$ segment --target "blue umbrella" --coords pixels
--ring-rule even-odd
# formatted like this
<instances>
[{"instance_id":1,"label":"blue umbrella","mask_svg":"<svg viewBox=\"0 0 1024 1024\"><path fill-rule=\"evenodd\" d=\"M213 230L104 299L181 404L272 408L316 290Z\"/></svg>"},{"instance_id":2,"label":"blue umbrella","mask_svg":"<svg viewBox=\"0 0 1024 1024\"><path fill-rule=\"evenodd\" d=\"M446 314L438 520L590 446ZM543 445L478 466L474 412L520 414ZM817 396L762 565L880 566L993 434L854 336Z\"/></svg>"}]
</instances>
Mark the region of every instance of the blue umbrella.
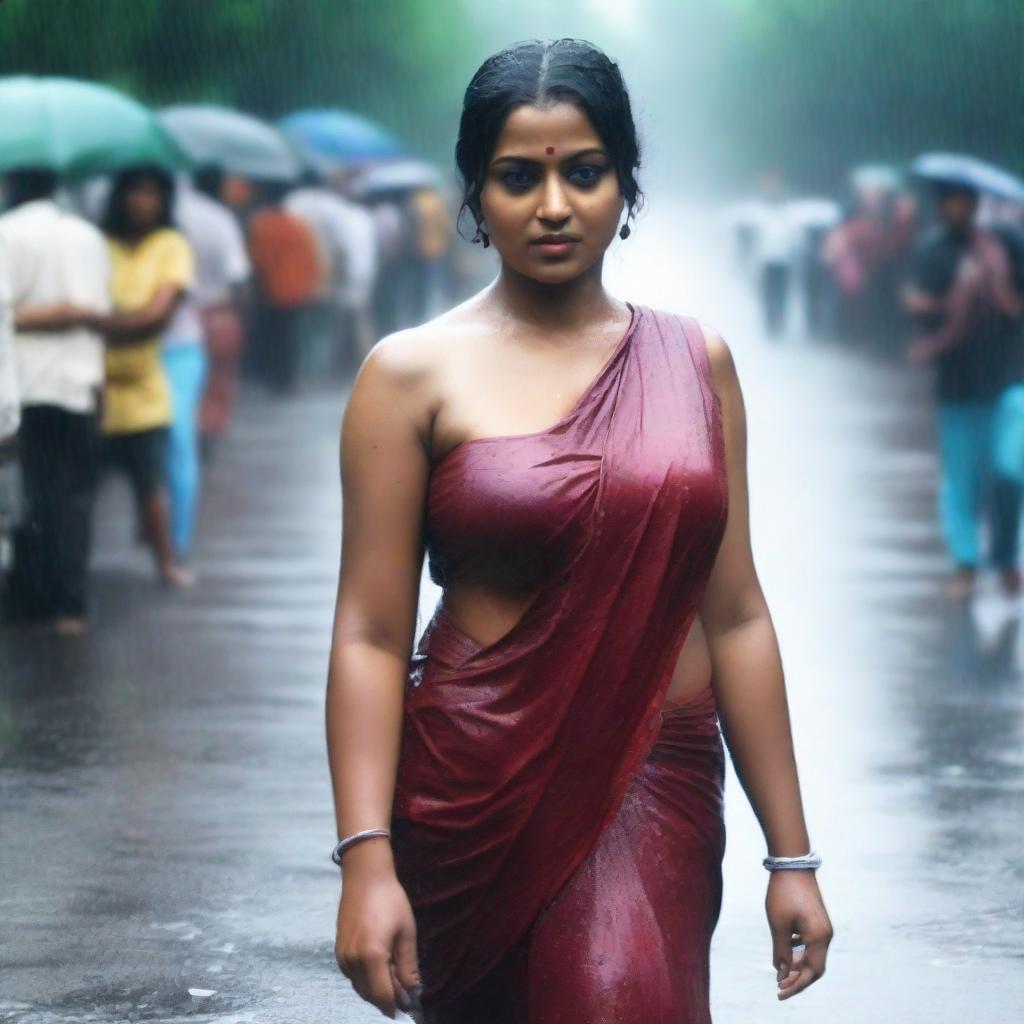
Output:
<instances>
[{"instance_id":1,"label":"blue umbrella","mask_svg":"<svg viewBox=\"0 0 1024 1024\"><path fill-rule=\"evenodd\" d=\"M311 109L292 113L279 122L279 127L306 151L322 158L341 163L353 163L394 158L403 155L404 149L398 138L376 123L360 115L340 109Z\"/></svg>"},{"instance_id":2,"label":"blue umbrella","mask_svg":"<svg viewBox=\"0 0 1024 1024\"><path fill-rule=\"evenodd\" d=\"M962 186L1018 202L1024 202L1024 181L1007 171L974 157L956 153L937 152L920 155L911 165L912 172L919 177L934 182Z\"/></svg>"}]
</instances>

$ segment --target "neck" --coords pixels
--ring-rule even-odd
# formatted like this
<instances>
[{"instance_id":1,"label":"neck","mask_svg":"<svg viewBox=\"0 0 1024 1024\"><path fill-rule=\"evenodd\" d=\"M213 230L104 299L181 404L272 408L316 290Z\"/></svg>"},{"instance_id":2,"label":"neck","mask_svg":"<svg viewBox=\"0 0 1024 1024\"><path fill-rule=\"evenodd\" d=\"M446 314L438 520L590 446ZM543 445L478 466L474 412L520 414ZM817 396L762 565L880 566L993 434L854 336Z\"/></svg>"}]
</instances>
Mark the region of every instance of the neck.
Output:
<instances>
[{"instance_id":1,"label":"neck","mask_svg":"<svg viewBox=\"0 0 1024 1024\"><path fill-rule=\"evenodd\" d=\"M155 228L141 229L131 228L121 236L120 241L127 247L135 247L142 243Z\"/></svg>"},{"instance_id":2,"label":"neck","mask_svg":"<svg viewBox=\"0 0 1024 1024\"><path fill-rule=\"evenodd\" d=\"M573 327L608 316L617 306L602 284L602 258L581 275L563 283L551 284L540 282L508 267L503 263L499 274L488 290L490 298L507 314L519 320L550 327Z\"/></svg>"}]
</instances>

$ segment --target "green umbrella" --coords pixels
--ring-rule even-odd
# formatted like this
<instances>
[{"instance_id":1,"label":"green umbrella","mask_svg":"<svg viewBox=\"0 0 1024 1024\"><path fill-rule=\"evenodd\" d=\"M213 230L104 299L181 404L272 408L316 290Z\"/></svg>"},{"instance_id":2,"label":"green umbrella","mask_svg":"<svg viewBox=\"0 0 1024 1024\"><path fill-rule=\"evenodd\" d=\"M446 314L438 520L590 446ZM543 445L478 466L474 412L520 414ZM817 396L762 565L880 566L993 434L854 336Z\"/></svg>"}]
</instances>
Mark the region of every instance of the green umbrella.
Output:
<instances>
[{"instance_id":1,"label":"green umbrella","mask_svg":"<svg viewBox=\"0 0 1024 1024\"><path fill-rule=\"evenodd\" d=\"M145 106L109 87L90 82L56 77L17 76L0 79L0 171L21 167L43 167L77 177L112 172L133 164L156 163L171 168L187 166L187 158Z\"/></svg>"}]
</instances>

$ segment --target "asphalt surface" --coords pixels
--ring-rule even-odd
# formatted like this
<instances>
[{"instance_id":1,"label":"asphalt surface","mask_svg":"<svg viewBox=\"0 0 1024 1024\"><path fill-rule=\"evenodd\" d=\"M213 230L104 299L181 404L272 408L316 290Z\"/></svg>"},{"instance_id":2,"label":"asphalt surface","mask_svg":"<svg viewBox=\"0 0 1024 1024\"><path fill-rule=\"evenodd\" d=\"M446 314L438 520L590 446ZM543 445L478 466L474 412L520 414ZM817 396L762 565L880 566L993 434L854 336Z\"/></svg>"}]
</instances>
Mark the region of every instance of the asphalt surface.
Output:
<instances>
[{"instance_id":1,"label":"asphalt surface","mask_svg":"<svg viewBox=\"0 0 1024 1024\"><path fill-rule=\"evenodd\" d=\"M281 402L247 390L235 426L207 475L195 561L201 580L191 592L158 587L145 553L134 545L130 501L120 480L106 481L96 515L94 629L85 639L6 631L0 641L0 1020L28 1024L74 1021L371 1022L381 1015L357 997L332 960L339 877L328 856L334 835L323 726L323 694L340 540L337 440L344 393L321 386ZM1017 1021L1023 1004L1024 721L1019 640L1021 606L1002 599L987 582L972 603L951 607L937 592L947 565L935 523L936 458L927 378L894 363L810 344L798 330L778 345L759 337L747 289L709 271L721 257L685 247L685 217L678 231L640 229L609 263L609 283L626 298L696 312L721 328L733 348L747 400L751 507L756 562L781 642L804 801L813 842L825 860L818 877L836 932L825 977L793 1000L777 1002L764 900L763 839L734 773L727 780L725 903L712 948L712 1006L716 1024L910 1022ZM424 583L423 622L438 592Z\"/></svg>"}]
</instances>

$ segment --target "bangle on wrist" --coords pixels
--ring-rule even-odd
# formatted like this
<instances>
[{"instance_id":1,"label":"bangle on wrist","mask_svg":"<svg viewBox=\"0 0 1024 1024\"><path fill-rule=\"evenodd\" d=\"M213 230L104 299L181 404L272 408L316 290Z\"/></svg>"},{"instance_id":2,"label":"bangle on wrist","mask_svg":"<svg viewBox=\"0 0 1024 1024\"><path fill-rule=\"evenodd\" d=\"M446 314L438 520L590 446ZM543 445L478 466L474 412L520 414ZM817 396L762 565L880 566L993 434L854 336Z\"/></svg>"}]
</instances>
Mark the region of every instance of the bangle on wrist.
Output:
<instances>
[{"instance_id":1,"label":"bangle on wrist","mask_svg":"<svg viewBox=\"0 0 1024 1024\"><path fill-rule=\"evenodd\" d=\"M351 846L365 839L381 836L390 838L390 831L385 828L371 828L354 833L340 840L335 846L331 856L334 863L340 867L342 866L341 856Z\"/></svg>"},{"instance_id":2,"label":"bangle on wrist","mask_svg":"<svg viewBox=\"0 0 1024 1024\"><path fill-rule=\"evenodd\" d=\"M806 854L795 857L778 857L768 856L763 859L763 865L768 871L787 870L816 869L821 866L822 860L819 854L812 849Z\"/></svg>"}]
</instances>

